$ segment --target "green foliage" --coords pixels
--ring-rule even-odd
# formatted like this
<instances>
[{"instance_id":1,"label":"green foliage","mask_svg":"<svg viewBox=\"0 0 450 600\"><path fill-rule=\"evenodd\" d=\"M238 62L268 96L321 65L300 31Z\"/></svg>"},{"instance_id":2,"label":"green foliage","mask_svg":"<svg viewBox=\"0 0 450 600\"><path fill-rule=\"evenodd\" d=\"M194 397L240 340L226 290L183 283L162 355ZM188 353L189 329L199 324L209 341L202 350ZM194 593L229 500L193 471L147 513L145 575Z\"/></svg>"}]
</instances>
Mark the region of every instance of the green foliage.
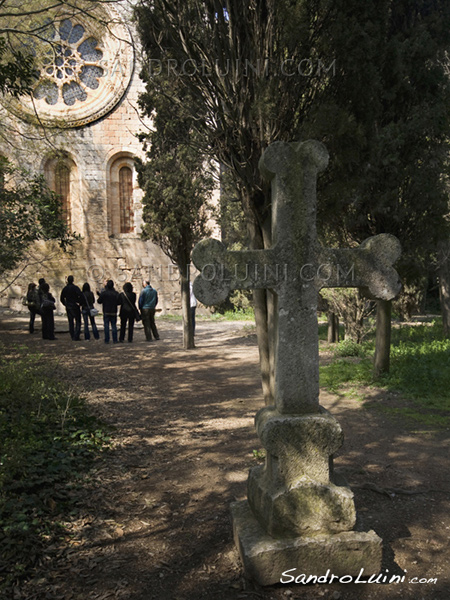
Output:
<instances>
[{"instance_id":1,"label":"green foliage","mask_svg":"<svg viewBox=\"0 0 450 600\"><path fill-rule=\"evenodd\" d=\"M82 399L72 393L54 377L54 367L41 355L28 355L24 348L6 352L3 347L0 362L0 541L2 549L0 564L0 590L28 572L39 559L45 546L64 533L60 520L62 515L70 511L74 482L90 465L94 456L109 444L110 436L96 419L90 416Z\"/></svg>"},{"instance_id":2,"label":"green foliage","mask_svg":"<svg viewBox=\"0 0 450 600\"><path fill-rule=\"evenodd\" d=\"M330 391L335 393L339 391L343 385L348 384L357 385L355 384L368 385L372 383L372 364L370 359L365 359L356 362L340 358L327 365L320 368L320 385Z\"/></svg>"},{"instance_id":3,"label":"green foliage","mask_svg":"<svg viewBox=\"0 0 450 600\"><path fill-rule=\"evenodd\" d=\"M50 190L42 176L32 176L20 169L11 167L3 158L0 162L0 272L14 268L24 257L31 243L37 240L58 240L62 248L66 249L78 236L70 233L63 219L61 202L58 196ZM1 184L5 179L9 180L6 184Z\"/></svg>"},{"instance_id":4,"label":"green foliage","mask_svg":"<svg viewBox=\"0 0 450 600\"><path fill-rule=\"evenodd\" d=\"M447 213L448 147L450 136L450 81L446 72L446 53L450 43L450 4L445 0L429 3L407 0L400 2L389 0L375 1L339 0L330 4L325 36L318 36L321 52L332 55L336 61L336 75L323 92L322 99L306 117L303 127L304 135L323 139L332 157L329 167L319 182L319 225L324 237L340 245L359 243L372 234L390 233L399 237L403 252L398 266L403 282L414 282L424 275L439 238L448 238L448 229L444 217Z\"/></svg>"},{"instance_id":5,"label":"green foliage","mask_svg":"<svg viewBox=\"0 0 450 600\"><path fill-rule=\"evenodd\" d=\"M154 87L141 97L140 104L144 112L153 116L153 129L146 134L139 137L147 149L147 163L137 162L139 183L145 193L143 200L143 218L145 223L142 232L143 238L153 240L182 270L189 262L190 252L195 244L207 234L208 206L214 185L213 174L214 170L204 154L195 147L195 134L194 120L185 107L191 102L188 93L180 88L178 80L167 78L163 74L153 80ZM183 104L174 105L171 99L176 93Z\"/></svg>"},{"instance_id":6,"label":"green foliage","mask_svg":"<svg viewBox=\"0 0 450 600\"><path fill-rule=\"evenodd\" d=\"M22 95L31 93L31 85L35 78L33 56L29 53L24 53L23 51L11 49L7 50L7 46L6 39L0 37L0 92L3 94L7 93L16 97Z\"/></svg>"},{"instance_id":7,"label":"green foliage","mask_svg":"<svg viewBox=\"0 0 450 600\"><path fill-rule=\"evenodd\" d=\"M238 309L225 311L223 314L219 313L214 313L210 318L217 320L240 321L254 321L255 318L253 309L249 307L245 309Z\"/></svg>"},{"instance_id":8,"label":"green foliage","mask_svg":"<svg viewBox=\"0 0 450 600\"><path fill-rule=\"evenodd\" d=\"M174 111L181 105L192 118L192 127L196 131L191 143L226 167L244 211L253 247L263 247L261 232L265 219L270 216L270 192L268 184L262 179L258 165L263 150L271 141L295 139L299 123L319 90L331 76L318 69L318 58L314 48L315 30L320 31L327 11L315 10L314 2L292 2L288 0L264 0L256 4L232 0L224 4L219 0L144 0L137 5L136 16L144 53L149 62L141 74L148 89L142 100L148 107L155 91L166 96ZM315 67L311 76L289 76L283 73L283 63L288 58L297 67L305 57L313 57ZM155 67L155 60L169 86L164 87Z\"/></svg>"},{"instance_id":9,"label":"green foliage","mask_svg":"<svg viewBox=\"0 0 450 600\"><path fill-rule=\"evenodd\" d=\"M320 294L327 304L329 310L336 314L340 320L344 325L346 337L350 338L360 344L368 332L366 325L367 318L372 312L374 308L374 304L366 299L357 288L326 288L321 290Z\"/></svg>"},{"instance_id":10,"label":"green foliage","mask_svg":"<svg viewBox=\"0 0 450 600\"><path fill-rule=\"evenodd\" d=\"M252 228L252 243L262 248L257 229L263 230L269 215L270 193L259 172L258 162L264 148L274 140L321 139L330 150L331 162L320 183L320 221L323 238L339 244L358 243L370 235L387 232L398 236L405 250L401 267L403 276L413 279L423 270L427 252L445 232L443 216L448 211L446 190L448 143L450 136L450 82L446 72L446 52L450 44L450 4L445 0L431 2L381 0L263 0L256 4L231 0L224 5L220 0L142 0L135 11L145 55L177 82L178 89L160 87L160 93L168 95L174 109L180 104L192 115L197 144L227 167L243 206L247 221ZM158 80L150 66L142 72L150 96ZM308 76L295 70L304 60L311 61ZM244 60L254 68L244 69Z\"/></svg>"},{"instance_id":11,"label":"green foliage","mask_svg":"<svg viewBox=\"0 0 450 600\"><path fill-rule=\"evenodd\" d=\"M254 455L253 456L257 462L264 462L266 457L266 451L263 447L262 449L253 449L252 454Z\"/></svg>"},{"instance_id":12,"label":"green foliage","mask_svg":"<svg viewBox=\"0 0 450 600\"><path fill-rule=\"evenodd\" d=\"M333 350L335 357L364 357L366 354L365 347L351 339L345 339L337 344Z\"/></svg>"},{"instance_id":13,"label":"green foliage","mask_svg":"<svg viewBox=\"0 0 450 600\"><path fill-rule=\"evenodd\" d=\"M424 305L427 283L427 279L422 279L410 285L404 285L399 296L393 301L392 306L393 313L398 316L402 320L411 320L413 314L419 312Z\"/></svg>"},{"instance_id":14,"label":"green foliage","mask_svg":"<svg viewBox=\"0 0 450 600\"><path fill-rule=\"evenodd\" d=\"M392 332L391 365L391 372L375 382L377 386L399 393L406 399L407 404L403 407L391 407L389 412L409 416L426 424L449 427L450 423L449 409L450 397L450 340L443 338L441 323L434 321L428 325L395 327ZM374 385L371 360L367 357L357 361L338 358L329 364L320 368L320 381L322 386L336 393L349 386Z\"/></svg>"},{"instance_id":15,"label":"green foliage","mask_svg":"<svg viewBox=\"0 0 450 600\"><path fill-rule=\"evenodd\" d=\"M215 217L220 227L222 242L231 250L240 250L245 247L249 248L249 242L244 211L240 202L239 203L240 196L231 172L229 169L222 168L220 176L220 189L219 210L216 211Z\"/></svg>"},{"instance_id":16,"label":"green foliage","mask_svg":"<svg viewBox=\"0 0 450 600\"><path fill-rule=\"evenodd\" d=\"M434 321L429 325L402 327L395 332L391 353L392 371L388 378L383 382L392 388L401 390L410 397L418 400L426 406L448 410L450 395L450 340L443 338L442 328L439 321Z\"/></svg>"}]
</instances>

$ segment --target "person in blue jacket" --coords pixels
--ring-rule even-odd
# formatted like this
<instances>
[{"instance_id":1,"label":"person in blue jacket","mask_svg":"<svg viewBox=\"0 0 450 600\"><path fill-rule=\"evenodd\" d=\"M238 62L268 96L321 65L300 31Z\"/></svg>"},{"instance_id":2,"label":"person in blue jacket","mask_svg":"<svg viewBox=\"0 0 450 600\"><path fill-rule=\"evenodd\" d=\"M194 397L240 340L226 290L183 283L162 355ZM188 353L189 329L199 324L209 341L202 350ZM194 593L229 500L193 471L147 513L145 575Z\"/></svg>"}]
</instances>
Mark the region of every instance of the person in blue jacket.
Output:
<instances>
[{"instance_id":1,"label":"person in blue jacket","mask_svg":"<svg viewBox=\"0 0 450 600\"><path fill-rule=\"evenodd\" d=\"M141 292L139 299L139 308L141 312L142 320L147 341L152 341L152 333L155 340L159 340L159 334L155 322L155 317L156 307L158 303L158 295L156 290L152 288L149 280L143 280L143 289Z\"/></svg>"}]
</instances>

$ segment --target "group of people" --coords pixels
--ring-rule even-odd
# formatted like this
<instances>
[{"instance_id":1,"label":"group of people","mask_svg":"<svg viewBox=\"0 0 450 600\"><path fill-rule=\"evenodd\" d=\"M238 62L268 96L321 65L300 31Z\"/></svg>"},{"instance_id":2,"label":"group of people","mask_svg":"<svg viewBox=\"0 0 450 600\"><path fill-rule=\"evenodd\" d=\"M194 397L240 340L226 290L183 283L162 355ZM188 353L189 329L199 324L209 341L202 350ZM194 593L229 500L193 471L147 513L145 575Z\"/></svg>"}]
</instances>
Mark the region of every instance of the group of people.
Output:
<instances>
[{"instance_id":1,"label":"group of people","mask_svg":"<svg viewBox=\"0 0 450 600\"><path fill-rule=\"evenodd\" d=\"M127 342L133 342L134 323L142 319L146 341L160 340L155 321L156 307L158 303L158 294L148 280L143 281L143 288L139 296L138 307L136 305L137 296L131 283L124 283L122 292L116 291L113 280L107 280L102 291L97 291L97 303L103 306L104 340L105 344L110 342L110 329L113 343L123 342L128 329ZM82 318L84 325L84 339L89 341L90 335L89 325L96 340L100 338L95 318L99 311L94 307L95 301L94 293L91 291L89 283L84 283L81 289L74 283L74 278L71 274L67 279L67 283L60 295L60 301L65 306L69 325L69 331L73 341L79 341L82 327ZM40 315L42 320L42 339L56 340L53 312L56 308L56 301L50 291L49 285L42 277L37 284L29 283L26 301L30 314L29 331L33 334L36 315ZM117 320L119 306L120 330L118 336Z\"/></svg>"}]
</instances>

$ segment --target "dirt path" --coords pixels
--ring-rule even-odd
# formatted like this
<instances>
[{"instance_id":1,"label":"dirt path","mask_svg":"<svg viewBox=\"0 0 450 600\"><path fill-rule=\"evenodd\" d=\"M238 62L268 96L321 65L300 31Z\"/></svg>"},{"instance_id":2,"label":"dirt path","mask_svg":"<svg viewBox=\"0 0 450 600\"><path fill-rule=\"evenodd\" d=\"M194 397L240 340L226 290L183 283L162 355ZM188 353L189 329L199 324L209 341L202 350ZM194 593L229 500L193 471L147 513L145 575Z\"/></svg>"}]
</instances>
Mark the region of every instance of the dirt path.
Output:
<instances>
[{"instance_id":1,"label":"dirt path","mask_svg":"<svg viewBox=\"0 0 450 600\"><path fill-rule=\"evenodd\" d=\"M405 575L405 581L397 585L358 584L284 585L263 589L245 581L232 539L229 503L244 497L248 469L256 463L252 450L261 448L253 428L254 413L261 407L261 399L256 342L241 323L198 322L197 349L187 352L180 349L181 329L178 323L158 322L162 341L147 343L140 328L133 344L107 345L100 341L71 343L67 333L59 333L56 342L47 342L25 333L24 319L3 316L1 341L28 345L30 349L43 350L58 358L61 374L86 396L96 413L117 428L115 448L99 461L79 500L80 512L70 521L71 538L49 549L46 559L30 583L17 592L15 599L62 599L191 600L198 599L231 600L244 598L285 599L372 599L441 600L449 598L449 556L448 473L449 433L413 432L375 410L364 409L361 402L346 396L322 394L321 402L339 419L347 438L335 462L354 487L359 518L385 540L384 570ZM392 401L387 395L367 390L373 397L373 406ZM391 488L425 492L420 494L382 493ZM437 583L410 584L411 578L437 579ZM64 319L58 319L57 331L67 330Z\"/></svg>"}]
</instances>

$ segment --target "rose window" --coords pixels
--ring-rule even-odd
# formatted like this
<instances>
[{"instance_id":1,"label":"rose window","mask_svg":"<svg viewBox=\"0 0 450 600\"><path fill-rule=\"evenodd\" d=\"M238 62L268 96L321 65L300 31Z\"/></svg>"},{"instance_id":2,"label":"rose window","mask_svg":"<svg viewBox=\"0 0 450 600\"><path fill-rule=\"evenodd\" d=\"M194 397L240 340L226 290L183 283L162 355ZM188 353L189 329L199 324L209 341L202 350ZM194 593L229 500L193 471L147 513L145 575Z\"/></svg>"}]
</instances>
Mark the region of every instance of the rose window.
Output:
<instances>
[{"instance_id":1,"label":"rose window","mask_svg":"<svg viewBox=\"0 0 450 600\"><path fill-rule=\"evenodd\" d=\"M36 10L36 28L40 33L40 42L31 37L28 47L32 49L39 63L32 95L15 98L11 96L0 96L0 102L16 115L35 124L61 128L71 128L80 127L102 118L118 104L128 89L134 69L133 40L120 12L109 3L97 2L92 10L83 14L73 8L77 16L68 12L71 6L63 11L57 2L50 18L47 11L40 21L40 12Z\"/></svg>"},{"instance_id":2,"label":"rose window","mask_svg":"<svg viewBox=\"0 0 450 600\"><path fill-rule=\"evenodd\" d=\"M53 29L49 37L50 46L43 60L43 67L40 74L40 80L33 93L35 99L45 99L46 104L55 105L61 101L68 106L73 106L77 101L84 102L88 97L90 90L96 90L99 86L99 78L103 77L105 73L104 69L100 64L103 58L103 52L99 49L100 43L96 38L88 33L81 24L72 24L71 19L65 19L59 25L57 29Z\"/></svg>"}]
</instances>

